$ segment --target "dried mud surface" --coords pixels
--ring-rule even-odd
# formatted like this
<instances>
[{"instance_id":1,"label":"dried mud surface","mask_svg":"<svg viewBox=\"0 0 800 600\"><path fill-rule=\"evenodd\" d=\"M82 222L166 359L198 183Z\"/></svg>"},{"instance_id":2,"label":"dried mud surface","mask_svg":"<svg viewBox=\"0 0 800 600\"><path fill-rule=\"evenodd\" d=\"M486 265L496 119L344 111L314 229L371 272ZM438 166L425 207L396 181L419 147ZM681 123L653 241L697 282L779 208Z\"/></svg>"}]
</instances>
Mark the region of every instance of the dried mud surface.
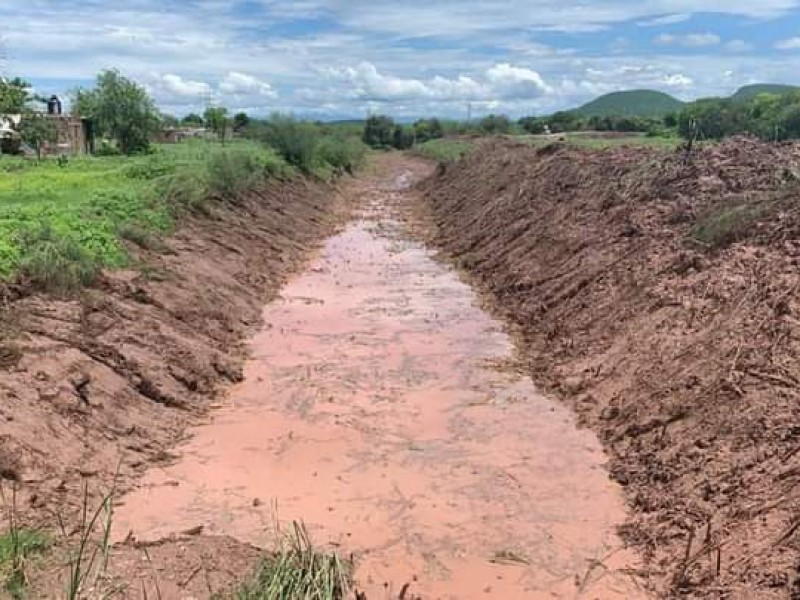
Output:
<instances>
[{"instance_id":1,"label":"dried mud surface","mask_svg":"<svg viewBox=\"0 0 800 600\"><path fill-rule=\"evenodd\" d=\"M84 485L92 508L113 486L121 493L149 467L174 460L171 449L229 385L241 380L246 336L260 324L262 303L275 297L286 278L306 262L308 252L342 223L346 204L334 187L303 180L273 182L231 204L215 203L209 215L187 217L179 230L158 253L134 250L140 269L106 274L96 288L85 290L78 299L62 300L8 290L0 316L0 474L5 491L17 486L17 514L23 524L53 528L61 518L71 525L84 500Z\"/></svg>"},{"instance_id":2,"label":"dried mud surface","mask_svg":"<svg viewBox=\"0 0 800 600\"><path fill-rule=\"evenodd\" d=\"M633 514L624 528L624 538L645 550L652 589L664 597L799 598L800 518L800 269L800 147L738 140L697 151L687 160L684 154L633 148L594 151L555 146L537 150L504 141L486 142L458 165L443 167L421 187L437 224L433 240L483 287L501 311L522 328L532 377L560 393L576 409L583 423L595 429L611 454L613 477L624 486ZM731 210L748 218L724 243L708 245L697 240L697 226Z\"/></svg>"}]
</instances>

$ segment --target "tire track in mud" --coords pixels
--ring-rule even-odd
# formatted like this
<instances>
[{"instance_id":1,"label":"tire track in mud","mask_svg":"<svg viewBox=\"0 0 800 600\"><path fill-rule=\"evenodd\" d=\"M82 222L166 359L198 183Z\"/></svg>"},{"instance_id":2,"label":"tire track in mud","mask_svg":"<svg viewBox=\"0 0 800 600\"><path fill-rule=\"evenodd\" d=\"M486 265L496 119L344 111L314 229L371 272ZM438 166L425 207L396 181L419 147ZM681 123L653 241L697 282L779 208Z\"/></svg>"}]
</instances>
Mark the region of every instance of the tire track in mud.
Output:
<instances>
[{"instance_id":1,"label":"tire track in mud","mask_svg":"<svg viewBox=\"0 0 800 600\"><path fill-rule=\"evenodd\" d=\"M638 563L624 549L614 530L626 518L620 492L608 479L601 445L590 432L578 430L570 410L538 393L529 379L512 370L514 347L502 325L481 309L474 292L421 245L411 241L393 206L408 196L411 173L395 162L393 171L363 182L361 216L328 242L308 271L288 284L279 299L264 308L265 329L253 339L243 382L232 389L226 403L182 448L176 464L150 472L117 512L117 532L152 541L200 526L211 535L227 535L264 548L274 540L275 524L304 520L318 545L356 556L358 586L372 599L396 596L404 584L411 583L410 593L426 598L642 598L628 574Z\"/></svg>"}]
</instances>

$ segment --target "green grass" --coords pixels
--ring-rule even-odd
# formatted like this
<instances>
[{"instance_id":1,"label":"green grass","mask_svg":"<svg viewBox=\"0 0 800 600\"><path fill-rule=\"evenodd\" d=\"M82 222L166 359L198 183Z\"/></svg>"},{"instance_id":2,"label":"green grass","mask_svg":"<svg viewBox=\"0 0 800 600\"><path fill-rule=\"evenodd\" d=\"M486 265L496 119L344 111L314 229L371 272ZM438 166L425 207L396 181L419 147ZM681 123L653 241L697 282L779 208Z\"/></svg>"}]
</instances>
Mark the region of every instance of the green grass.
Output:
<instances>
[{"instance_id":1,"label":"green grass","mask_svg":"<svg viewBox=\"0 0 800 600\"><path fill-rule=\"evenodd\" d=\"M49 539L44 533L33 530L13 528L10 532L0 535L0 577L6 590L13 599L24 598L28 582L26 573L29 562L44 552L48 547L50 543Z\"/></svg>"},{"instance_id":2,"label":"green grass","mask_svg":"<svg viewBox=\"0 0 800 600\"><path fill-rule=\"evenodd\" d=\"M435 139L414 146L411 151L413 154L437 160L441 162L453 162L459 160L473 148L470 142L446 139Z\"/></svg>"},{"instance_id":3,"label":"green grass","mask_svg":"<svg viewBox=\"0 0 800 600\"><path fill-rule=\"evenodd\" d=\"M101 267L125 267L130 262L124 239L141 246L150 244L173 229L179 211L200 208L211 199L229 200L264 176L286 174L291 170L274 152L254 143L240 142L223 147L213 143L195 141L183 144L158 146L154 154L134 157L77 157L61 168L54 159L42 162L14 157L0 157L0 278L7 280L19 276L34 286L50 292L67 292L90 282Z\"/></svg>"},{"instance_id":4,"label":"green grass","mask_svg":"<svg viewBox=\"0 0 800 600\"><path fill-rule=\"evenodd\" d=\"M289 599L316 600L343 600L349 596L352 574L352 563L344 561L334 554L330 555L318 552L311 543L308 533L303 525L294 522L292 532L285 537L282 548L276 553L265 558L253 580L242 586L235 595L236 600L260 600Z\"/></svg>"}]
</instances>

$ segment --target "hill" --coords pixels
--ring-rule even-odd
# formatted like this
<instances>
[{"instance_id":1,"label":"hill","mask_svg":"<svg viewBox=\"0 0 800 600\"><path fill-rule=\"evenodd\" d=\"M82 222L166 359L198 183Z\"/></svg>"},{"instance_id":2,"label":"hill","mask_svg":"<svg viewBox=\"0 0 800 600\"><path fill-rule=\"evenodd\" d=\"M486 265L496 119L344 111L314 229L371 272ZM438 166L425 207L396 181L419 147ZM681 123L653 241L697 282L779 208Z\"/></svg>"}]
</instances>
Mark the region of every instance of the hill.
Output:
<instances>
[{"instance_id":1,"label":"hill","mask_svg":"<svg viewBox=\"0 0 800 600\"><path fill-rule=\"evenodd\" d=\"M741 87L731 98L733 101L747 101L752 99L761 94L769 93L770 94L782 94L800 90L800 87L790 85L778 84L754 84Z\"/></svg>"},{"instance_id":2,"label":"hill","mask_svg":"<svg viewBox=\"0 0 800 600\"><path fill-rule=\"evenodd\" d=\"M633 90L629 91L615 92L600 97L578 108L575 112L585 117L598 116L628 116L651 117L663 116L681 109L684 103L668 94L652 90Z\"/></svg>"}]
</instances>

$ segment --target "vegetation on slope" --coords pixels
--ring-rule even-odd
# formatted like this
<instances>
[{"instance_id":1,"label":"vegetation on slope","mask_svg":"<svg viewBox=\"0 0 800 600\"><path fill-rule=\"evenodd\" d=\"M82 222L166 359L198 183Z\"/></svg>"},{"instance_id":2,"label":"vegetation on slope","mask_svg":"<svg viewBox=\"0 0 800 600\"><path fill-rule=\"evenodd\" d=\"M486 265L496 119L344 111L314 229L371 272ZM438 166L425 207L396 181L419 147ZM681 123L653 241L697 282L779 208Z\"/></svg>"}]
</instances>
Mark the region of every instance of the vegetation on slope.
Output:
<instances>
[{"instance_id":1,"label":"vegetation on slope","mask_svg":"<svg viewBox=\"0 0 800 600\"><path fill-rule=\"evenodd\" d=\"M730 99L734 101L741 102L749 101L754 99L761 94L770 94L777 95L799 91L800 89L796 86L780 84L754 84L741 87Z\"/></svg>"},{"instance_id":2,"label":"vegetation on slope","mask_svg":"<svg viewBox=\"0 0 800 600\"><path fill-rule=\"evenodd\" d=\"M683 102L665 93L652 90L631 90L606 94L588 103L573 111L579 115L585 117L627 116L632 117L661 117L681 109Z\"/></svg>"}]
</instances>

